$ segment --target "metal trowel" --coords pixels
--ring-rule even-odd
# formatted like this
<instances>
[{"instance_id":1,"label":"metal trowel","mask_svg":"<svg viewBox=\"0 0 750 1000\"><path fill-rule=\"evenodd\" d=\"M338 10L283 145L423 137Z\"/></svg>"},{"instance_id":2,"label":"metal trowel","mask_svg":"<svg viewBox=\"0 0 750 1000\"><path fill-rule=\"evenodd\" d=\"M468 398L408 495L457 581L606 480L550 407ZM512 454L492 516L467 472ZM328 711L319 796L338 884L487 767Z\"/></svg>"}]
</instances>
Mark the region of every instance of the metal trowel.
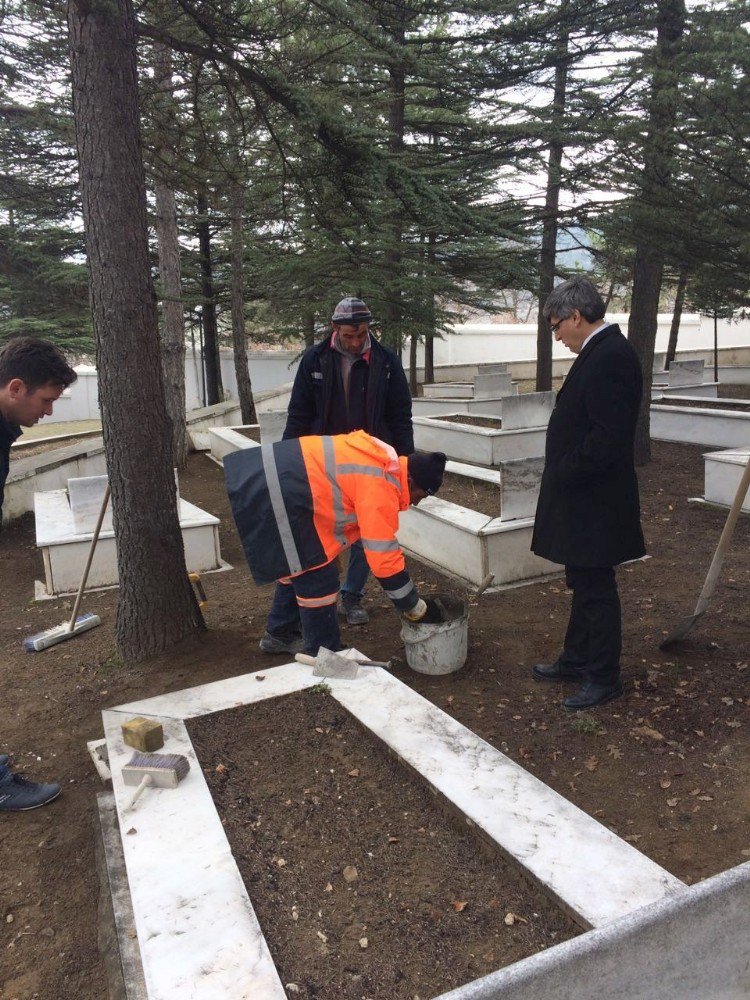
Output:
<instances>
[{"instance_id":1,"label":"metal trowel","mask_svg":"<svg viewBox=\"0 0 750 1000\"><path fill-rule=\"evenodd\" d=\"M334 652L321 646L316 657L301 653L295 654L295 660L302 663L313 666L313 675L322 677L357 678L359 671L359 666L375 666L390 669L390 664L386 662L366 660L354 660Z\"/></svg>"}]
</instances>

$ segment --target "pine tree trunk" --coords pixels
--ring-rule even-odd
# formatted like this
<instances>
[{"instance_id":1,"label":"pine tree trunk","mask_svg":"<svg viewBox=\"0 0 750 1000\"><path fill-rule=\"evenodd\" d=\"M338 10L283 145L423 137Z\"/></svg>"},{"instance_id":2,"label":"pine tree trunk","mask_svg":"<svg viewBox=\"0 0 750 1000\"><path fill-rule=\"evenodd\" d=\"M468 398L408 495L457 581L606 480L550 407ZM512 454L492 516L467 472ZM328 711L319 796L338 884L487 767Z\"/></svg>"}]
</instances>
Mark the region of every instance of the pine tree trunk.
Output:
<instances>
[{"instance_id":1,"label":"pine tree trunk","mask_svg":"<svg viewBox=\"0 0 750 1000\"><path fill-rule=\"evenodd\" d=\"M409 363L409 384L412 397L416 397L418 392L417 367L418 343L419 339L416 334L412 334L410 338Z\"/></svg>"},{"instance_id":2,"label":"pine tree trunk","mask_svg":"<svg viewBox=\"0 0 750 1000\"><path fill-rule=\"evenodd\" d=\"M155 183L156 230L162 310L161 342L166 408L171 421L174 461L179 469L186 465L188 453L188 437L186 423L185 379L185 364L186 356L184 315L181 292L180 250L175 199L174 193L160 177ZM171 100L172 95L170 51L165 45L158 42L155 46L155 84L163 102ZM170 155L165 148L161 155Z\"/></svg>"},{"instance_id":3,"label":"pine tree trunk","mask_svg":"<svg viewBox=\"0 0 750 1000\"><path fill-rule=\"evenodd\" d=\"M665 369L669 369L671 362L675 359L679 330L684 303L688 277L687 269L683 267L680 271L679 276L671 325L667 351L665 361Z\"/></svg>"},{"instance_id":4,"label":"pine tree trunk","mask_svg":"<svg viewBox=\"0 0 750 1000\"><path fill-rule=\"evenodd\" d=\"M557 222L561 184L561 167L563 154L562 127L565 110L568 66L568 33L561 28L558 44L558 61L556 67L551 127L553 137L550 143L543 229L540 259L540 272L538 298L536 389L536 391L549 391L552 387L552 354L553 338L547 322L543 315L543 307L554 286L556 251L558 228Z\"/></svg>"},{"instance_id":5,"label":"pine tree trunk","mask_svg":"<svg viewBox=\"0 0 750 1000\"><path fill-rule=\"evenodd\" d=\"M231 309L234 361L234 365L243 424L257 424L257 417L254 403L249 369L245 328L244 305L244 231L243 190L239 185L233 184L230 193L231 223Z\"/></svg>"},{"instance_id":6,"label":"pine tree trunk","mask_svg":"<svg viewBox=\"0 0 750 1000\"><path fill-rule=\"evenodd\" d=\"M120 586L116 630L117 650L125 662L136 662L157 654L204 625L187 576L174 481L171 430L165 406L155 298L148 255L145 182L139 129L135 29L131 0L70 0L68 18L75 121L104 438L111 492Z\"/></svg>"},{"instance_id":7,"label":"pine tree trunk","mask_svg":"<svg viewBox=\"0 0 750 1000\"><path fill-rule=\"evenodd\" d=\"M171 423L174 462L179 469L185 466L188 454L188 437L186 424L185 369L186 356L184 318L181 296L181 279L180 256L175 198L174 193L160 180L155 185L156 224L159 270L162 298L162 311L161 350L166 408Z\"/></svg>"},{"instance_id":8,"label":"pine tree trunk","mask_svg":"<svg viewBox=\"0 0 750 1000\"><path fill-rule=\"evenodd\" d=\"M628 337L640 358L644 384L635 442L635 460L637 465L647 464L651 457L650 430L650 403L659 298L663 269L663 253L649 232L650 216L664 200L664 191L670 183L674 143L674 131L678 76L676 65L676 50L683 33L686 16L685 0L659 0L657 16L657 42L652 76L648 131L644 147L644 166L640 184L641 190L635 206L634 217L642 235L636 246Z\"/></svg>"},{"instance_id":9,"label":"pine tree trunk","mask_svg":"<svg viewBox=\"0 0 750 1000\"><path fill-rule=\"evenodd\" d=\"M658 308L663 269L662 254L649 243L643 242L636 247L633 278L633 293L628 328L628 338L640 357L643 380L643 394L636 432L635 447L635 460L637 465L647 464L651 458L650 435L650 411L654 353L658 316Z\"/></svg>"},{"instance_id":10,"label":"pine tree trunk","mask_svg":"<svg viewBox=\"0 0 750 1000\"><path fill-rule=\"evenodd\" d=\"M434 384L434 333L429 333L425 338L425 363L424 382L427 384Z\"/></svg>"},{"instance_id":11,"label":"pine tree trunk","mask_svg":"<svg viewBox=\"0 0 750 1000\"><path fill-rule=\"evenodd\" d=\"M211 240L208 216L208 201L202 192L197 195L197 230L199 246L201 289L203 300L203 344L206 386L207 405L213 405L222 401L223 391L216 317L211 249Z\"/></svg>"}]
</instances>

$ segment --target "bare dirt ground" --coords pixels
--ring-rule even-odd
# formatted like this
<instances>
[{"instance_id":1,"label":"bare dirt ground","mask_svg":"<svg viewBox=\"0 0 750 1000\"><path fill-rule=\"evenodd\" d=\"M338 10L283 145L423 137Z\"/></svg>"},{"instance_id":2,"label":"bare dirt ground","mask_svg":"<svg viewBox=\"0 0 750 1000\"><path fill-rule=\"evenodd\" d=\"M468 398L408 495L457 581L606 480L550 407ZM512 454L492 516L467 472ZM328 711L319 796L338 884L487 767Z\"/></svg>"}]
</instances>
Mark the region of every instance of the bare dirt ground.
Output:
<instances>
[{"instance_id":1,"label":"bare dirt ground","mask_svg":"<svg viewBox=\"0 0 750 1000\"><path fill-rule=\"evenodd\" d=\"M396 675L683 880L692 884L750 858L750 715L748 711L750 667L750 519L741 516L711 608L680 645L661 653L657 643L678 620L692 612L727 513L691 505L686 500L703 492L702 448L654 443L654 461L640 472L644 525L651 560L622 568L619 575L624 610L623 697L589 714L569 716L560 709L565 686L535 684L529 676L532 663L554 659L564 632L570 602L562 581L485 594L471 609L469 658L462 672L442 678L416 675L405 664L395 614L372 580L368 594L371 624L345 630L345 639L376 659L394 658ZM33 580L42 576L41 557L35 547L32 514L14 523L0 535L0 688L2 695L0 746L31 778L61 780L64 794L52 805L29 813L1 816L4 861L0 867L0 996L5 1000L98 1000L107 996L107 980L97 944L98 879L94 863L95 795L102 788L86 752L86 740L102 736L100 710L124 702L264 668L285 661L258 651L272 589L252 586L231 521L220 469L202 455L193 455L179 482L185 498L221 517L222 554L235 570L203 577L210 601L206 614L209 631L149 663L130 668L120 665L112 647L117 591L88 595L84 608L101 614L103 626L40 654L23 653L22 638L63 621L70 609L67 601L33 604ZM389 797L363 826L363 836L385 831L400 822ZM424 593L450 590L446 579L412 561L412 573ZM390 1000L390 992L367 994L360 994Z\"/></svg>"}]
</instances>

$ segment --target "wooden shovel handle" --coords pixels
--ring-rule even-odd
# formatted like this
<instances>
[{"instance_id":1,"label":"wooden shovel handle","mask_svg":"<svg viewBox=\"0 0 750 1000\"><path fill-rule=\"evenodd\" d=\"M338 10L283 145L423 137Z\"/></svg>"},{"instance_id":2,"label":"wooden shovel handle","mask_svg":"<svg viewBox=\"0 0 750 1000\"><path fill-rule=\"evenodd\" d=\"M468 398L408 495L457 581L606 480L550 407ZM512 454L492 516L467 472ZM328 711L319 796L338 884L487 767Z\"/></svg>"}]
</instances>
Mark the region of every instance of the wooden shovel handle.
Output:
<instances>
[{"instance_id":1,"label":"wooden shovel handle","mask_svg":"<svg viewBox=\"0 0 750 1000\"><path fill-rule=\"evenodd\" d=\"M302 653L296 653L295 656L295 661L308 665L315 666L317 662L316 658L308 654Z\"/></svg>"},{"instance_id":2,"label":"wooden shovel handle","mask_svg":"<svg viewBox=\"0 0 750 1000\"><path fill-rule=\"evenodd\" d=\"M716 585L723 563L739 514L750 484L750 457L749 457L716 549L701 592L696 605L695 616L702 614L708 603Z\"/></svg>"}]
</instances>

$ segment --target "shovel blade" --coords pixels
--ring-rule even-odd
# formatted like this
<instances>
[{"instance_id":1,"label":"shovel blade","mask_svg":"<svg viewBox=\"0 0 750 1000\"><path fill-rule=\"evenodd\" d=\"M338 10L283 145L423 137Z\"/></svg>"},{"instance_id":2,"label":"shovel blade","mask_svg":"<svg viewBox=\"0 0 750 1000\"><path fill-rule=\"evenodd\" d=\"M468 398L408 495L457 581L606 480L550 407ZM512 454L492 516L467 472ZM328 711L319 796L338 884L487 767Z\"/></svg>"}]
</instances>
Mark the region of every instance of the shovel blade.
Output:
<instances>
[{"instance_id":1,"label":"shovel blade","mask_svg":"<svg viewBox=\"0 0 750 1000\"><path fill-rule=\"evenodd\" d=\"M356 661L351 660L321 646L316 657L316 662L312 675L320 677L357 678L359 670Z\"/></svg>"},{"instance_id":2,"label":"shovel blade","mask_svg":"<svg viewBox=\"0 0 750 1000\"><path fill-rule=\"evenodd\" d=\"M688 633L693 626L702 616L702 612L688 616L680 621L670 634L659 643L659 648L663 649L680 640Z\"/></svg>"}]
</instances>

